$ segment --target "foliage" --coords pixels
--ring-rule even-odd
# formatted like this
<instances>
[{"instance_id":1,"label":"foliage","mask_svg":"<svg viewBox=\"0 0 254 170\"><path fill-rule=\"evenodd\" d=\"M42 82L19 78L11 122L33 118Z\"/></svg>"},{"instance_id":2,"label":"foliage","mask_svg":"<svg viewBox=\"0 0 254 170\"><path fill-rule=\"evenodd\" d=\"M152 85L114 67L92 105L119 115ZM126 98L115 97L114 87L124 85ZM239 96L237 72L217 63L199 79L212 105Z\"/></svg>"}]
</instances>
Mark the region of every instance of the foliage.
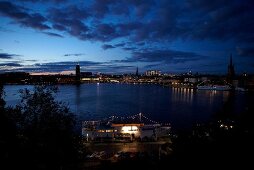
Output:
<instances>
[{"instance_id":1,"label":"foliage","mask_svg":"<svg viewBox=\"0 0 254 170\"><path fill-rule=\"evenodd\" d=\"M73 166L77 164L81 144L82 144L78 134L74 131L76 123L76 120L74 115L64 103L56 101L54 95L57 91L56 87L42 86L35 86L33 90L31 91L27 89L20 91L22 101L15 107L7 107L9 108L2 107L7 116L6 119L9 119L15 127L15 132L13 131L7 132L15 135L15 138L12 148L16 148L14 152L9 151L12 149L7 150L9 156L5 159L18 163L18 167L21 167L31 169L65 169L69 168L73 170Z\"/></svg>"}]
</instances>

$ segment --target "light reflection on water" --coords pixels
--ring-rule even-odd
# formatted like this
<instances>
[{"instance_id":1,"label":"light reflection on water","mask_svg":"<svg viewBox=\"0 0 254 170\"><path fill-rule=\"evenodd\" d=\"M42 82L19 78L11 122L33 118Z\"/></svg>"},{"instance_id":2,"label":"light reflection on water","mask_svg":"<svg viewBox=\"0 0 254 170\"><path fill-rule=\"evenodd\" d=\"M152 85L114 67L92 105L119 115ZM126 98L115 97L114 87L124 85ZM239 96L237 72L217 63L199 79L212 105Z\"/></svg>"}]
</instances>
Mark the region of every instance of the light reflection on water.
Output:
<instances>
[{"instance_id":1,"label":"light reflection on water","mask_svg":"<svg viewBox=\"0 0 254 170\"><path fill-rule=\"evenodd\" d=\"M172 87L172 100L175 101L182 101L188 103L190 103L190 105L193 101L193 89L187 88L178 88Z\"/></svg>"},{"instance_id":2,"label":"light reflection on water","mask_svg":"<svg viewBox=\"0 0 254 170\"><path fill-rule=\"evenodd\" d=\"M56 99L66 102L74 113L81 119L99 119L111 116L111 115L124 116L132 115L141 112L153 120L163 122L170 122L174 128L180 129L183 128L188 128L194 123L198 123L208 121L214 117L214 114L218 112L228 100L230 91L214 91L198 90L183 88L178 88L164 87L156 85L141 85L119 84L81 84L80 86L70 85L60 85L58 94L56 95ZM15 105L19 100L18 90L26 88L32 89L32 86L16 85L9 85L5 87L6 96L5 99L8 105ZM231 109L237 112L243 111L244 106L244 93L237 93L234 99L236 103L231 107L235 107L238 109Z\"/></svg>"}]
</instances>

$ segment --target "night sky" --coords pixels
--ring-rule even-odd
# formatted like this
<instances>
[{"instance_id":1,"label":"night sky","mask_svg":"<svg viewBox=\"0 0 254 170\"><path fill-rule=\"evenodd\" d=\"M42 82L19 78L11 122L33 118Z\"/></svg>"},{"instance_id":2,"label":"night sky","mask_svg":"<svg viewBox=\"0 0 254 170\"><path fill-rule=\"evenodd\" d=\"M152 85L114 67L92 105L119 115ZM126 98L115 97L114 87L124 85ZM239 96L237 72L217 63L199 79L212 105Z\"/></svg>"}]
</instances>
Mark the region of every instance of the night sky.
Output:
<instances>
[{"instance_id":1,"label":"night sky","mask_svg":"<svg viewBox=\"0 0 254 170\"><path fill-rule=\"evenodd\" d=\"M237 74L248 73L254 73L254 0L144 0L48 0L11 0L9 1L0 1L0 72L18 71L33 72L63 72L67 73L74 70L77 63L81 65L81 71L85 71L109 73L135 73L137 66L140 72L153 69L157 69L167 73L183 73L188 71L212 74L226 74L230 54L232 54Z\"/></svg>"}]
</instances>

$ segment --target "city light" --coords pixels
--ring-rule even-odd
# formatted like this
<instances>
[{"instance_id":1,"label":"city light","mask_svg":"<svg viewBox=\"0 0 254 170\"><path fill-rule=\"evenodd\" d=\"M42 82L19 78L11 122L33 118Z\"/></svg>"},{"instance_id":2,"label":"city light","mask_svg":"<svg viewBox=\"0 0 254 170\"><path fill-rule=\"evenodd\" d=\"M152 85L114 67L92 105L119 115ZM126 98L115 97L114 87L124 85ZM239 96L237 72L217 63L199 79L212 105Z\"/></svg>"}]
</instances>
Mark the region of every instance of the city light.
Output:
<instances>
[{"instance_id":1,"label":"city light","mask_svg":"<svg viewBox=\"0 0 254 170\"><path fill-rule=\"evenodd\" d=\"M136 126L123 126L122 129L122 133L129 133L134 134L138 133L138 127Z\"/></svg>"}]
</instances>

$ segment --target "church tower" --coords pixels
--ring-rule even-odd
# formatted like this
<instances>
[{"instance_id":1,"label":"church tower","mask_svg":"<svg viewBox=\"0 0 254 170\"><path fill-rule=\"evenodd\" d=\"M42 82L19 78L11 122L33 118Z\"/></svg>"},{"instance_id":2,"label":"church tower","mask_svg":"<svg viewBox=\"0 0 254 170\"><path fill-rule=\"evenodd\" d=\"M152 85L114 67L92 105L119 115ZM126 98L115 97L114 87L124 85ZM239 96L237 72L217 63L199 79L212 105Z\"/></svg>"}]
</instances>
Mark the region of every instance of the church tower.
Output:
<instances>
[{"instance_id":1,"label":"church tower","mask_svg":"<svg viewBox=\"0 0 254 170\"><path fill-rule=\"evenodd\" d=\"M76 83L80 83L81 74L80 73L80 65L78 63L76 66Z\"/></svg>"},{"instance_id":2,"label":"church tower","mask_svg":"<svg viewBox=\"0 0 254 170\"><path fill-rule=\"evenodd\" d=\"M135 76L137 76L138 78L139 74L138 67L136 68L136 72Z\"/></svg>"},{"instance_id":3,"label":"church tower","mask_svg":"<svg viewBox=\"0 0 254 170\"><path fill-rule=\"evenodd\" d=\"M227 76L229 83L232 83L232 79L233 80L235 76L235 72L233 63L232 58L232 53L230 56L230 61L228 67L228 72Z\"/></svg>"}]
</instances>

